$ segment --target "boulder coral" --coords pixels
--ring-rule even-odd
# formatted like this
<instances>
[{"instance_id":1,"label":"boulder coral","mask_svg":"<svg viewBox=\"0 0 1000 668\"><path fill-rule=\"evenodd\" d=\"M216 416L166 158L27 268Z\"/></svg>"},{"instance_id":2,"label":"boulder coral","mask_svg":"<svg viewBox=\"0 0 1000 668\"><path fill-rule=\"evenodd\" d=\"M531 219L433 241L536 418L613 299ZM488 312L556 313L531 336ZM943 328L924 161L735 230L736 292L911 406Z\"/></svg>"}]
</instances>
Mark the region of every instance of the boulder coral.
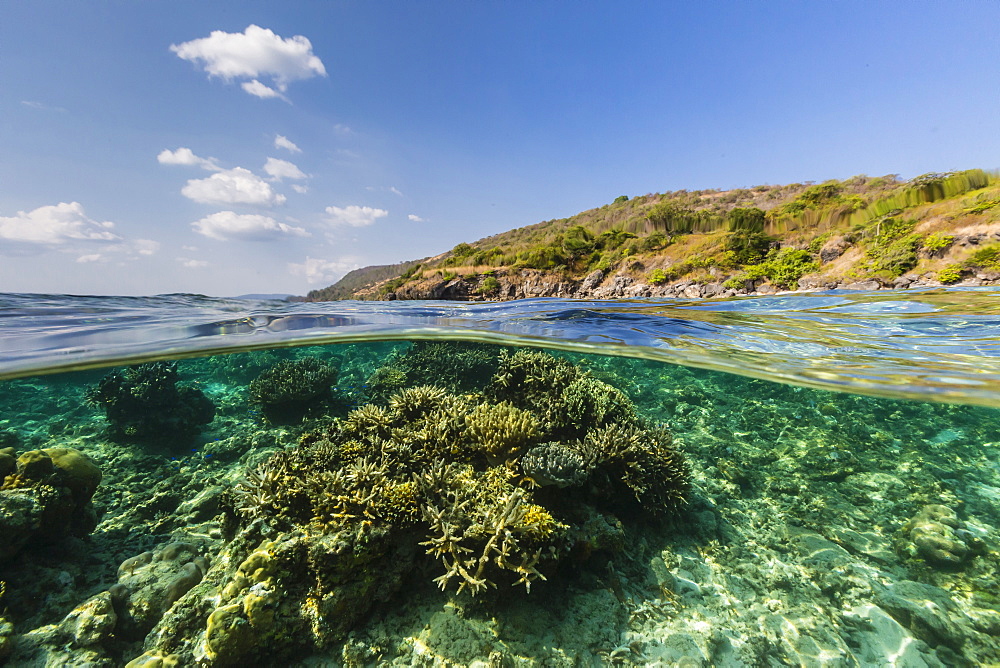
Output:
<instances>
[{"instance_id":1,"label":"boulder coral","mask_svg":"<svg viewBox=\"0 0 1000 668\"><path fill-rule=\"evenodd\" d=\"M56 447L24 452L15 458L11 448L0 451L0 472L5 473L0 488L0 544L0 562L11 558L31 543L50 543L68 536L84 536L94 529L98 520L91 499L102 478L101 470L83 453L71 448Z\"/></svg>"}]
</instances>

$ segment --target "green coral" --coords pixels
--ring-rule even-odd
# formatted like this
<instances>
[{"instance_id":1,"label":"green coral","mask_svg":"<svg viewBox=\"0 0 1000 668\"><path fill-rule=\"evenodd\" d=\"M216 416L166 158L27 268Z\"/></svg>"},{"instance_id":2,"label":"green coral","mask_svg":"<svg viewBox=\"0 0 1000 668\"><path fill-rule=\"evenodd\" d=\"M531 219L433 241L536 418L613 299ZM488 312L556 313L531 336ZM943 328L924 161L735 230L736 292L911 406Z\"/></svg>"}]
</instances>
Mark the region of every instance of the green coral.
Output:
<instances>
[{"instance_id":1,"label":"green coral","mask_svg":"<svg viewBox=\"0 0 1000 668\"><path fill-rule=\"evenodd\" d=\"M494 346L468 342L450 342L418 341L404 351L397 351L368 379L369 395L375 403L384 403L401 388L423 385L433 385L455 393L464 393L481 389L497 370L498 349Z\"/></svg>"},{"instance_id":2,"label":"green coral","mask_svg":"<svg viewBox=\"0 0 1000 668\"><path fill-rule=\"evenodd\" d=\"M265 415L270 421L278 423L299 422L311 407L325 400L332 398L331 387L336 381L339 374L338 369L324 361L313 357L296 360L284 360L269 367L249 384L250 399L261 406Z\"/></svg>"},{"instance_id":3,"label":"green coral","mask_svg":"<svg viewBox=\"0 0 1000 668\"><path fill-rule=\"evenodd\" d=\"M103 409L108 419L110 436L119 440L132 441L166 442L175 445L184 445L198 433L201 425L211 422L215 413L215 407L202 391L194 387L178 385L179 375L176 362L151 362L111 372L87 392L86 399L92 405Z\"/></svg>"}]
</instances>

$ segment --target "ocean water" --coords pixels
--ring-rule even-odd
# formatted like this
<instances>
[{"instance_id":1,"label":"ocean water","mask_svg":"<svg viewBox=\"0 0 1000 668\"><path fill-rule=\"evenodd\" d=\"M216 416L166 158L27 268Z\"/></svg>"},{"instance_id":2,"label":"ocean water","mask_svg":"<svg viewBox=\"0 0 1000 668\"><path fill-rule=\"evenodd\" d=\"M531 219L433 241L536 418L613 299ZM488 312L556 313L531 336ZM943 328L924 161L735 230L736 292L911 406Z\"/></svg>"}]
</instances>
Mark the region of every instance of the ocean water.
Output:
<instances>
[{"instance_id":1,"label":"ocean water","mask_svg":"<svg viewBox=\"0 0 1000 668\"><path fill-rule=\"evenodd\" d=\"M363 666L372 665L467 666L972 666L1000 664L1000 290L944 288L924 291L830 292L700 301L345 302L296 304L171 295L146 298L0 294L0 661L13 666Z\"/></svg>"}]
</instances>

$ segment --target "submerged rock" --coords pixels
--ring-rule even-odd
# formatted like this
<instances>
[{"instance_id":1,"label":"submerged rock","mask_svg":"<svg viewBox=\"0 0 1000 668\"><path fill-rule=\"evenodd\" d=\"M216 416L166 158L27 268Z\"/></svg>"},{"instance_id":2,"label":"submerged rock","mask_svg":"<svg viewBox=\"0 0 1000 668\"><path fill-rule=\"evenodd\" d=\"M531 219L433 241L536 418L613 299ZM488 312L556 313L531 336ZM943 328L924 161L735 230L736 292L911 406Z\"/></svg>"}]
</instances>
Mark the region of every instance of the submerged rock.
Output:
<instances>
[{"instance_id":1,"label":"submerged rock","mask_svg":"<svg viewBox=\"0 0 1000 668\"><path fill-rule=\"evenodd\" d=\"M985 549L984 542L966 530L954 511L946 506L935 504L931 504L924 507L917 515L904 525L902 532L904 537L899 549L907 556L919 557L935 566L960 566Z\"/></svg>"},{"instance_id":2,"label":"submerged rock","mask_svg":"<svg viewBox=\"0 0 1000 668\"><path fill-rule=\"evenodd\" d=\"M0 562L10 559L30 543L51 543L69 536L84 536L95 528L97 519L91 499L102 478L101 470L83 453L75 449L59 447L28 451L17 457L14 467L3 480L0 497ZM10 452L5 452L6 457L11 458Z\"/></svg>"}]
</instances>

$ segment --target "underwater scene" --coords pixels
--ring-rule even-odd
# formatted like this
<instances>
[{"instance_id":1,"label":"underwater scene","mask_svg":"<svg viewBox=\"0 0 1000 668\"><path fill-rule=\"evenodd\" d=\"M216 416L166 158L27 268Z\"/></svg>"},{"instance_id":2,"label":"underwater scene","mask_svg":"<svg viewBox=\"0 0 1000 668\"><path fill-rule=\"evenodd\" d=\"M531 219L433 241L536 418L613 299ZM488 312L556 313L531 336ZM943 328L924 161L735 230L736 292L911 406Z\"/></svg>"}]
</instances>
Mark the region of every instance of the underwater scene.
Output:
<instances>
[{"instance_id":1,"label":"underwater scene","mask_svg":"<svg viewBox=\"0 0 1000 668\"><path fill-rule=\"evenodd\" d=\"M0 620L0 663L11 666L979 666L1000 664L1000 399L996 291L932 290L657 303L542 300L486 305L238 302L189 296L122 298L4 295L0 301Z\"/></svg>"}]
</instances>

